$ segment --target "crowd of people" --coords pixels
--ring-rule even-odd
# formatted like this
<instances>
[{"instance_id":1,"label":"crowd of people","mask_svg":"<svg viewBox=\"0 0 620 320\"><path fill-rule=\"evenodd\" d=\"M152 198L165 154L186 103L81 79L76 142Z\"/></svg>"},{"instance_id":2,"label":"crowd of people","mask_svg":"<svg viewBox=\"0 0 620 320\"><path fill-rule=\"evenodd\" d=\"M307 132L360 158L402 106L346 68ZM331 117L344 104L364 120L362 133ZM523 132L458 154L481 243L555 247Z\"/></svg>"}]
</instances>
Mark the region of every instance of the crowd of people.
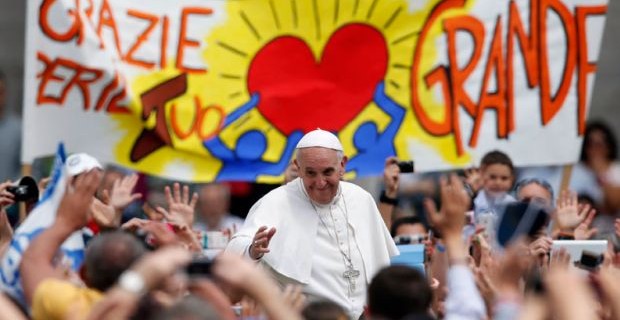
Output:
<instances>
[{"instance_id":1,"label":"crowd of people","mask_svg":"<svg viewBox=\"0 0 620 320\"><path fill-rule=\"evenodd\" d=\"M378 200L358 185L343 180L347 161L341 142L330 132L319 130L308 132L297 144L295 156L285 173L286 183L266 194L250 210L245 220L230 213L230 189L226 184L214 183L195 188L177 183L164 187L157 201L143 201L138 175L121 170L105 170L98 160L86 154L73 154L66 160L67 184L51 224L31 236L18 264L20 296L8 290L0 295L0 319L502 319L620 319L620 172L613 135L603 124L593 122L585 133L583 153L569 185L553 187L553 169L545 176L535 176L515 169L510 158L499 150L487 153L478 167L458 173L446 173L423 188L422 205L405 208L407 187L395 157L386 158L382 192ZM15 181L0 183L0 255L6 265L7 253L15 243L14 232L21 222L10 223L7 211L26 201L23 211L30 211L38 199L23 200L15 192ZM555 247L557 241L587 241L595 239L607 244L603 251L593 255L594 263ZM80 266L71 265L59 249L78 231L87 243ZM423 268L392 262L406 245L423 247ZM38 182L43 196L48 179ZM436 189L434 200L428 189Z\"/></svg>"}]
</instances>

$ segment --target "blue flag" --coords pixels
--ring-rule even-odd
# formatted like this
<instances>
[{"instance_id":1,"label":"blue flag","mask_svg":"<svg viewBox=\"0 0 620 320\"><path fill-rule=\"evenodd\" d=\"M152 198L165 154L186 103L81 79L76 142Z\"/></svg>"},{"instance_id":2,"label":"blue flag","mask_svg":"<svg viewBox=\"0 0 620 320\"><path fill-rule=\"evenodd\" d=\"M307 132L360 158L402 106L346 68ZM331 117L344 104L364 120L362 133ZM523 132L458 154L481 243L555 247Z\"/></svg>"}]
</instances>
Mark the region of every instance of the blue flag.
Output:
<instances>
[{"instance_id":1,"label":"blue flag","mask_svg":"<svg viewBox=\"0 0 620 320\"><path fill-rule=\"evenodd\" d=\"M26 306L19 269L23 254L32 240L52 224L55 219L57 210L65 192L67 181L67 175L65 167L66 157L63 144L61 142L58 147L52 174L52 178L42 197L28 216L16 230L9 248L0 261L0 287L24 306ZM85 244L82 235L82 231L76 231L61 245L61 250L64 256L63 260L69 262L73 270L78 270L83 261Z\"/></svg>"}]
</instances>

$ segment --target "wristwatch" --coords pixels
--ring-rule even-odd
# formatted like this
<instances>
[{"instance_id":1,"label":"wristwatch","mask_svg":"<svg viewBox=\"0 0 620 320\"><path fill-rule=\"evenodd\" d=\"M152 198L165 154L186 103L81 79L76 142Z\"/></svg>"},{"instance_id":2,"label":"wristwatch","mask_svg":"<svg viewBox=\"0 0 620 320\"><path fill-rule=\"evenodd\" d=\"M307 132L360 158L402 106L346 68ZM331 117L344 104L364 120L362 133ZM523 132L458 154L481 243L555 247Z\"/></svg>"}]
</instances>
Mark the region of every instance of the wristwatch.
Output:
<instances>
[{"instance_id":1,"label":"wristwatch","mask_svg":"<svg viewBox=\"0 0 620 320\"><path fill-rule=\"evenodd\" d=\"M145 289L145 282L143 276L139 273L135 271L131 270L126 270L128 271L123 272L119 278L118 283L119 287L124 290L131 293L136 295L140 295L144 293Z\"/></svg>"}]
</instances>

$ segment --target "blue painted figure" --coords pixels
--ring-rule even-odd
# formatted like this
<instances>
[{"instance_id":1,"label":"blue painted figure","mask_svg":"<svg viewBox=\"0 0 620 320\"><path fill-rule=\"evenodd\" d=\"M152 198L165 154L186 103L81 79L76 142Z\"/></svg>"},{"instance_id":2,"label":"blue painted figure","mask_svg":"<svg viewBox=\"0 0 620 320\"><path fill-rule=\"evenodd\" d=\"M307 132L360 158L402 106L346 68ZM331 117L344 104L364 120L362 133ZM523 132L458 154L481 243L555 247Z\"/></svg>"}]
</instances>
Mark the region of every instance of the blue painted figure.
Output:
<instances>
[{"instance_id":1,"label":"blue painted figure","mask_svg":"<svg viewBox=\"0 0 620 320\"><path fill-rule=\"evenodd\" d=\"M395 137L404 119L406 110L395 102L385 94L385 83L379 83L375 91L374 98L375 104L381 108L392 119L383 132L379 134L379 130L375 122L369 121L362 124L356 131L353 137L353 144L357 150L357 154L351 158L347 165L348 171L355 171L358 176L365 176L373 174L380 174L383 170L385 159L396 154L396 150L394 144Z\"/></svg>"},{"instance_id":2,"label":"blue painted figure","mask_svg":"<svg viewBox=\"0 0 620 320\"><path fill-rule=\"evenodd\" d=\"M278 162L270 162L262 160L262 157L267 148L267 140L265 134L257 130L250 130L239 137L234 149L230 148L217 136L209 140L203 141L204 147L215 157L219 159L224 163L218 174L215 181L237 181L254 180L260 175L278 175L284 172L293 153L296 145L303 135L302 131L295 131L289 136L284 150ZM227 116L223 126L225 128L257 105L260 97L256 94L251 97L250 101Z\"/></svg>"}]
</instances>

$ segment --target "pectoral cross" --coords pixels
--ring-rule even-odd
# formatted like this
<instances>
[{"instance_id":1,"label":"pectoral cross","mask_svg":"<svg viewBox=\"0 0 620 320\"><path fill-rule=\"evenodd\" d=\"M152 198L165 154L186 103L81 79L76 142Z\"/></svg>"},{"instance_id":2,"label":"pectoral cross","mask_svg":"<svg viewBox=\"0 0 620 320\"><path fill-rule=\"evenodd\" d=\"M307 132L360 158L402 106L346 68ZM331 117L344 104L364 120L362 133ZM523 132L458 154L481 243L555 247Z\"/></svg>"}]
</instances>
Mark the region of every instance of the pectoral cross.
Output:
<instances>
[{"instance_id":1,"label":"pectoral cross","mask_svg":"<svg viewBox=\"0 0 620 320\"><path fill-rule=\"evenodd\" d=\"M345 271L342 276L349 282L349 288L351 293L356 290L355 289L355 279L360 276L360 271L353 268L353 266L349 265Z\"/></svg>"}]
</instances>

